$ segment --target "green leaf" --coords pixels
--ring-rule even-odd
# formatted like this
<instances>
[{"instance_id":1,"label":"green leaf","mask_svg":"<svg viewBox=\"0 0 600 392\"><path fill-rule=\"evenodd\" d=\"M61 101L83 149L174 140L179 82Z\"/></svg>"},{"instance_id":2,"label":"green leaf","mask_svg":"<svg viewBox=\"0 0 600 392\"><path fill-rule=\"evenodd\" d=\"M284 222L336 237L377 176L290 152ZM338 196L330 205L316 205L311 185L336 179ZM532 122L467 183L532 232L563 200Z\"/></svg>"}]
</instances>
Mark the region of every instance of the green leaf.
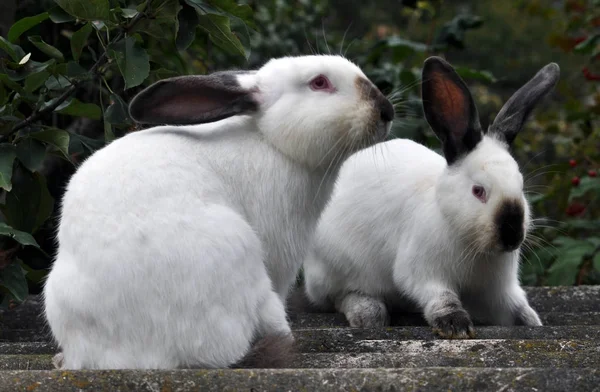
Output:
<instances>
[{"instance_id":1,"label":"green leaf","mask_svg":"<svg viewBox=\"0 0 600 392\"><path fill-rule=\"evenodd\" d=\"M20 260L19 261L21 266L26 273L26 275L27 279L36 284L38 284L42 282L46 277L48 273L48 270L44 269L34 269L30 267L26 264Z\"/></svg>"},{"instance_id":2,"label":"green leaf","mask_svg":"<svg viewBox=\"0 0 600 392\"><path fill-rule=\"evenodd\" d=\"M50 19L55 23L57 24L74 21L75 19L76 18L71 15L70 15L61 8L59 6L55 6L48 11Z\"/></svg>"},{"instance_id":3,"label":"green leaf","mask_svg":"<svg viewBox=\"0 0 600 392\"><path fill-rule=\"evenodd\" d=\"M237 2L233 0L207 0L208 3L221 9L229 14L234 16L242 20L246 24L256 30L252 8L246 4L237 4Z\"/></svg>"},{"instance_id":4,"label":"green leaf","mask_svg":"<svg viewBox=\"0 0 600 392\"><path fill-rule=\"evenodd\" d=\"M583 219L571 219L560 224L561 228L567 228L567 230L572 229L595 230L600 231L600 221L587 220Z\"/></svg>"},{"instance_id":5,"label":"green leaf","mask_svg":"<svg viewBox=\"0 0 600 392\"><path fill-rule=\"evenodd\" d=\"M42 168L46 153L46 146L37 140L29 138L20 140L16 147L16 155L20 162L29 170L33 172L38 171Z\"/></svg>"},{"instance_id":6,"label":"green leaf","mask_svg":"<svg viewBox=\"0 0 600 392\"><path fill-rule=\"evenodd\" d=\"M391 50L393 56L393 60L398 63L405 59L406 57L415 53L421 53L428 50L429 46L425 44L408 40L397 36L393 36L381 41L380 41L369 55L370 59L373 60L378 56L380 56L382 49L386 51Z\"/></svg>"},{"instance_id":7,"label":"green leaf","mask_svg":"<svg viewBox=\"0 0 600 392\"><path fill-rule=\"evenodd\" d=\"M46 80L45 85L49 90L62 90L70 86L72 84L71 83L66 77L62 75L58 75L58 77L52 75Z\"/></svg>"},{"instance_id":8,"label":"green leaf","mask_svg":"<svg viewBox=\"0 0 600 392\"><path fill-rule=\"evenodd\" d=\"M129 116L127 105L118 94L111 94L110 99L112 103L110 105L106 110L104 117L105 120L112 124L119 125L128 125L132 122Z\"/></svg>"},{"instance_id":9,"label":"green leaf","mask_svg":"<svg viewBox=\"0 0 600 392\"><path fill-rule=\"evenodd\" d=\"M90 154L101 148L106 144L104 140L94 139L87 137L74 133L70 134L70 142L69 151L72 153L85 153L87 150L87 154Z\"/></svg>"},{"instance_id":10,"label":"green leaf","mask_svg":"<svg viewBox=\"0 0 600 392\"><path fill-rule=\"evenodd\" d=\"M16 151L15 147L11 144L6 143L4 144L0 144L0 187L7 191L12 191L12 186L13 164L16 157Z\"/></svg>"},{"instance_id":11,"label":"green leaf","mask_svg":"<svg viewBox=\"0 0 600 392\"><path fill-rule=\"evenodd\" d=\"M559 237L552 242L560 246L558 256L553 264L548 270L549 274L547 283L550 285L571 285L575 283L576 277L579 267L583 261L584 257L590 254L594 251L594 247L590 242L583 240L579 240L566 237Z\"/></svg>"},{"instance_id":12,"label":"green leaf","mask_svg":"<svg viewBox=\"0 0 600 392\"><path fill-rule=\"evenodd\" d=\"M54 0L61 8L69 14L83 20L102 20L109 19L110 13L109 0Z\"/></svg>"},{"instance_id":13,"label":"green leaf","mask_svg":"<svg viewBox=\"0 0 600 392\"><path fill-rule=\"evenodd\" d=\"M176 40L176 46L178 50L186 50L196 37L196 29L199 23L199 18L195 9L186 4L182 8L178 14L177 23L178 24Z\"/></svg>"},{"instance_id":14,"label":"green leaf","mask_svg":"<svg viewBox=\"0 0 600 392\"><path fill-rule=\"evenodd\" d=\"M22 66L20 66L17 70L13 70L2 66L2 63L0 63L0 69L13 81L20 81L35 73L41 72L45 70L56 63L56 60L52 59L42 63L31 60Z\"/></svg>"},{"instance_id":15,"label":"green leaf","mask_svg":"<svg viewBox=\"0 0 600 392\"><path fill-rule=\"evenodd\" d=\"M587 192L593 191L600 192L600 177L590 177L586 176L581 178L580 183L577 187L571 187L569 198L569 202L576 198L583 197Z\"/></svg>"},{"instance_id":16,"label":"green leaf","mask_svg":"<svg viewBox=\"0 0 600 392\"><path fill-rule=\"evenodd\" d=\"M497 80L490 71L484 71L476 70L465 67L455 67L456 72L464 79L470 79L484 82L489 83L495 83Z\"/></svg>"},{"instance_id":17,"label":"green leaf","mask_svg":"<svg viewBox=\"0 0 600 392\"><path fill-rule=\"evenodd\" d=\"M4 236L9 237L20 243L21 245L28 246L33 246L39 248L39 244L36 241L31 234L21 231L15 229L9 226L4 222L0 222L0 235Z\"/></svg>"},{"instance_id":18,"label":"green leaf","mask_svg":"<svg viewBox=\"0 0 600 392\"><path fill-rule=\"evenodd\" d=\"M55 109L56 112L67 115L81 117L86 117L95 120L101 119L101 110L99 106L95 104L91 103L84 103L80 101L75 98L66 101Z\"/></svg>"},{"instance_id":19,"label":"green leaf","mask_svg":"<svg viewBox=\"0 0 600 392\"><path fill-rule=\"evenodd\" d=\"M77 78L84 77L88 76L88 71L77 63L73 61L69 61L67 64L67 69L66 73L68 77L73 78Z\"/></svg>"},{"instance_id":20,"label":"green leaf","mask_svg":"<svg viewBox=\"0 0 600 392\"><path fill-rule=\"evenodd\" d=\"M573 48L573 52L575 53L582 54L590 54L595 49L598 42L600 42L600 33L596 33L596 34L591 35L585 40L581 42Z\"/></svg>"},{"instance_id":21,"label":"green leaf","mask_svg":"<svg viewBox=\"0 0 600 392\"><path fill-rule=\"evenodd\" d=\"M74 61L78 62L84 47L87 43L87 39L92 31L92 23L86 23L82 28L75 32L73 34L71 38L71 49Z\"/></svg>"},{"instance_id":22,"label":"green leaf","mask_svg":"<svg viewBox=\"0 0 600 392\"><path fill-rule=\"evenodd\" d=\"M0 36L0 49L9 55L14 62L18 63L25 55L25 53L21 47L13 44L6 40L4 37Z\"/></svg>"},{"instance_id":23,"label":"green leaf","mask_svg":"<svg viewBox=\"0 0 600 392\"><path fill-rule=\"evenodd\" d=\"M27 281L25 277L25 273L17 261L12 263L0 270L0 286L5 287L18 303L23 302L29 293Z\"/></svg>"},{"instance_id":24,"label":"green leaf","mask_svg":"<svg viewBox=\"0 0 600 392\"><path fill-rule=\"evenodd\" d=\"M18 92L22 94L26 91L21 88L21 85L15 82L8 77L8 75L4 74L0 74L0 82L11 90Z\"/></svg>"},{"instance_id":25,"label":"green leaf","mask_svg":"<svg viewBox=\"0 0 600 392\"><path fill-rule=\"evenodd\" d=\"M593 261L593 265L596 270L596 271L600 272L600 252L597 252L594 256Z\"/></svg>"},{"instance_id":26,"label":"green leaf","mask_svg":"<svg viewBox=\"0 0 600 392\"><path fill-rule=\"evenodd\" d=\"M45 143L55 148L62 153L67 160L69 160L69 134L67 131L56 129L49 129L41 131L32 133L28 136Z\"/></svg>"},{"instance_id":27,"label":"green leaf","mask_svg":"<svg viewBox=\"0 0 600 392\"><path fill-rule=\"evenodd\" d=\"M253 29L257 29L254 19L252 8L246 4L239 5L233 0L210 0L206 1L202 0L185 0L188 4L196 7L204 13L210 13L223 15L232 18L238 18L247 25Z\"/></svg>"},{"instance_id":28,"label":"green leaf","mask_svg":"<svg viewBox=\"0 0 600 392\"><path fill-rule=\"evenodd\" d=\"M147 53L136 41L133 37L129 36L112 45L108 48L111 57L116 60L120 71L125 81L125 87L126 89L138 86L148 77L150 69L149 58Z\"/></svg>"},{"instance_id":29,"label":"green leaf","mask_svg":"<svg viewBox=\"0 0 600 392\"><path fill-rule=\"evenodd\" d=\"M230 19L224 16L213 14L199 15L199 26L208 33L212 42L224 50L232 54L244 56L247 60L248 56L245 49L238 38L234 34L231 30L230 25Z\"/></svg>"},{"instance_id":30,"label":"green leaf","mask_svg":"<svg viewBox=\"0 0 600 392\"><path fill-rule=\"evenodd\" d=\"M46 12L43 13L30 17L26 17L20 20L13 24L8 33L7 37L10 42L14 43L23 33L36 26L47 19L50 15Z\"/></svg>"},{"instance_id":31,"label":"green leaf","mask_svg":"<svg viewBox=\"0 0 600 392\"><path fill-rule=\"evenodd\" d=\"M478 16L463 14L457 16L449 22L443 25L435 40L435 44L447 46L447 45L462 49L464 48L465 34L467 30L479 28L483 23L483 19Z\"/></svg>"},{"instance_id":32,"label":"green leaf","mask_svg":"<svg viewBox=\"0 0 600 392\"><path fill-rule=\"evenodd\" d=\"M130 19L135 17L140 12L135 9L123 8L121 10L122 15L126 18Z\"/></svg>"},{"instance_id":33,"label":"green leaf","mask_svg":"<svg viewBox=\"0 0 600 392\"><path fill-rule=\"evenodd\" d=\"M129 33L142 32L158 39L163 40L170 35L170 32L176 33L176 24L177 16L181 8L181 6L178 0L153 0L150 9L150 16L142 19L137 23Z\"/></svg>"},{"instance_id":34,"label":"green leaf","mask_svg":"<svg viewBox=\"0 0 600 392\"><path fill-rule=\"evenodd\" d=\"M52 46L44 42L40 36L28 36L28 40L41 51L45 54L59 61L64 61L64 56L59 50Z\"/></svg>"},{"instance_id":35,"label":"green leaf","mask_svg":"<svg viewBox=\"0 0 600 392\"><path fill-rule=\"evenodd\" d=\"M44 85L50 76L50 73L46 71L42 71L30 75L26 78L24 87L26 92L34 92L43 85Z\"/></svg>"},{"instance_id":36,"label":"green leaf","mask_svg":"<svg viewBox=\"0 0 600 392\"><path fill-rule=\"evenodd\" d=\"M45 178L39 172L31 173L20 165L16 165L13 177L13 190L6 194L5 204L0 207L8 224L12 227L18 230L30 233L35 233L38 229L50 216L54 207L54 200L48 191Z\"/></svg>"}]
</instances>

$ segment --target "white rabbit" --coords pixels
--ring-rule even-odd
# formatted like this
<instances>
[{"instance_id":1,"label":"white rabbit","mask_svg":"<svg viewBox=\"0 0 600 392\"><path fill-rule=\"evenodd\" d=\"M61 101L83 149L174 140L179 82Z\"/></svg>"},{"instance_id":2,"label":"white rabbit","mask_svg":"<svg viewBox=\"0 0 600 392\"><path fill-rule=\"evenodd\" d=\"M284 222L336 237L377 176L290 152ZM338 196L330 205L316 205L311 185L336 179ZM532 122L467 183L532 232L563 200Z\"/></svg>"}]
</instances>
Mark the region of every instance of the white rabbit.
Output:
<instances>
[{"instance_id":1,"label":"white rabbit","mask_svg":"<svg viewBox=\"0 0 600 392\"><path fill-rule=\"evenodd\" d=\"M256 71L221 72L206 76L185 76L159 81L137 95L129 106L132 117L139 122L154 124L209 124L181 126L160 126L127 135L109 144L85 161L70 180L62 205L62 214L58 233L59 251L44 288L45 312L51 330L62 351L55 359L65 369L98 368L130 368L227 367L258 359L251 347L275 347L263 360L270 367L281 348L292 341L284 306L285 298L301 265L319 215L329 197L341 162L354 151L385 139L394 116L393 106L354 64L339 56L305 56L273 59Z\"/></svg>"},{"instance_id":2,"label":"white rabbit","mask_svg":"<svg viewBox=\"0 0 600 392\"><path fill-rule=\"evenodd\" d=\"M444 157L413 141L395 139L358 152L344 163L332 196L319 221L312 247L304 264L306 296L313 305L343 312L352 327L374 327L389 323L388 311L397 307L416 307L438 334L444 337L463 338L474 335L471 317L480 322L503 325L523 324L532 326L541 325L539 317L529 305L518 279L520 246L530 227L530 210L523 192L523 177L508 149L535 105L552 90L559 77L559 67L554 63L548 64L510 98L486 133L482 132L476 107L467 87L450 65L438 56L425 61L422 77L422 98L426 118L443 145Z\"/></svg>"}]
</instances>

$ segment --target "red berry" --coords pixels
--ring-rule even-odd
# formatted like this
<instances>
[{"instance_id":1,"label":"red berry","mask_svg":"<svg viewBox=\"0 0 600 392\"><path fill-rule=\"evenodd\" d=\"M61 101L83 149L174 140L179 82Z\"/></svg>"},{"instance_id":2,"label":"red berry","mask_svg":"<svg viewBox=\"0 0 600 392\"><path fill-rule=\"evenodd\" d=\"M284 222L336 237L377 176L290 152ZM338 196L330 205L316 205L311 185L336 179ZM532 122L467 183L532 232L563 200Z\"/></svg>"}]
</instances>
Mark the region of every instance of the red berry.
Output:
<instances>
[{"instance_id":1,"label":"red berry","mask_svg":"<svg viewBox=\"0 0 600 392\"><path fill-rule=\"evenodd\" d=\"M569 164L571 167L575 167L577 165L577 161L575 159L571 159L569 160Z\"/></svg>"},{"instance_id":2,"label":"red berry","mask_svg":"<svg viewBox=\"0 0 600 392\"><path fill-rule=\"evenodd\" d=\"M573 186L578 186L580 183L580 178L576 176L572 178L571 182Z\"/></svg>"},{"instance_id":3,"label":"red berry","mask_svg":"<svg viewBox=\"0 0 600 392\"><path fill-rule=\"evenodd\" d=\"M566 214L573 217L582 215L585 211L586 206L579 202L574 202L568 206L566 212Z\"/></svg>"},{"instance_id":4,"label":"red berry","mask_svg":"<svg viewBox=\"0 0 600 392\"><path fill-rule=\"evenodd\" d=\"M587 80L594 81L600 81L600 74L596 74L591 72L588 67L584 67L582 70L582 72L584 76Z\"/></svg>"},{"instance_id":5,"label":"red berry","mask_svg":"<svg viewBox=\"0 0 600 392\"><path fill-rule=\"evenodd\" d=\"M596 170L589 170L588 173L589 177L597 177L597 173L598 174Z\"/></svg>"}]
</instances>

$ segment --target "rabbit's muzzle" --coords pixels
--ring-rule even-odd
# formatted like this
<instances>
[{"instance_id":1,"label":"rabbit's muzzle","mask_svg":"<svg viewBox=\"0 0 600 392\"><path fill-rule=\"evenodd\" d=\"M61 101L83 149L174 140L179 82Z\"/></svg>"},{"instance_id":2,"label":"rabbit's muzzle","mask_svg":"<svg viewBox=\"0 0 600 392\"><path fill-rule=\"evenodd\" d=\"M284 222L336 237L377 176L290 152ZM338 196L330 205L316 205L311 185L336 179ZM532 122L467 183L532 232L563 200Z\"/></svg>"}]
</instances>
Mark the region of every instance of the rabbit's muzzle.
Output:
<instances>
[{"instance_id":1,"label":"rabbit's muzzle","mask_svg":"<svg viewBox=\"0 0 600 392\"><path fill-rule=\"evenodd\" d=\"M498 240L502 250L508 252L513 251L519 248L525 237L524 222L524 209L521 202L514 200L506 200L501 203L497 211L495 220Z\"/></svg>"},{"instance_id":2,"label":"rabbit's muzzle","mask_svg":"<svg viewBox=\"0 0 600 392\"><path fill-rule=\"evenodd\" d=\"M356 80L356 85L360 92L361 98L371 104L374 110L373 117L373 122L376 123L376 137L381 140L384 140L388 135L391 128L391 124L395 116L395 110L392 104L370 80L358 77Z\"/></svg>"}]
</instances>

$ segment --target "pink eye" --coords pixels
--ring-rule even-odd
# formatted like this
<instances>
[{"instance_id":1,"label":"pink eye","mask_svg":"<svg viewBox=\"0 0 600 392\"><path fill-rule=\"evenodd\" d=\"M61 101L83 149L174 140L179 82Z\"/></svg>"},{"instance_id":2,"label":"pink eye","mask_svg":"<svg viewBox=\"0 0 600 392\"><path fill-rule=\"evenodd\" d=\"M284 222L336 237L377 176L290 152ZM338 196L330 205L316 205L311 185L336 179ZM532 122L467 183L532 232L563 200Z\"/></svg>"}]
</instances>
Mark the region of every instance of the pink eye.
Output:
<instances>
[{"instance_id":1,"label":"pink eye","mask_svg":"<svg viewBox=\"0 0 600 392\"><path fill-rule=\"evenodd\" d=\"M329 80L324 75L320 75L311 80L310 85L311 89L316 91L319 90L323 91L332 92L335 90Z\"/></svg>"},{"instance_id":2,"label":"pink eye","mask_svg":"<svg viewBox=\"0 0 600 392\"><path fill-rule=\"evenodd\" d=\"M474 196L482 202L484 203L487 201L486 198L486 193L485 189L481 186L477 185L474 185L472 189L472 192Z\"/></svg>"}]
</instances>

